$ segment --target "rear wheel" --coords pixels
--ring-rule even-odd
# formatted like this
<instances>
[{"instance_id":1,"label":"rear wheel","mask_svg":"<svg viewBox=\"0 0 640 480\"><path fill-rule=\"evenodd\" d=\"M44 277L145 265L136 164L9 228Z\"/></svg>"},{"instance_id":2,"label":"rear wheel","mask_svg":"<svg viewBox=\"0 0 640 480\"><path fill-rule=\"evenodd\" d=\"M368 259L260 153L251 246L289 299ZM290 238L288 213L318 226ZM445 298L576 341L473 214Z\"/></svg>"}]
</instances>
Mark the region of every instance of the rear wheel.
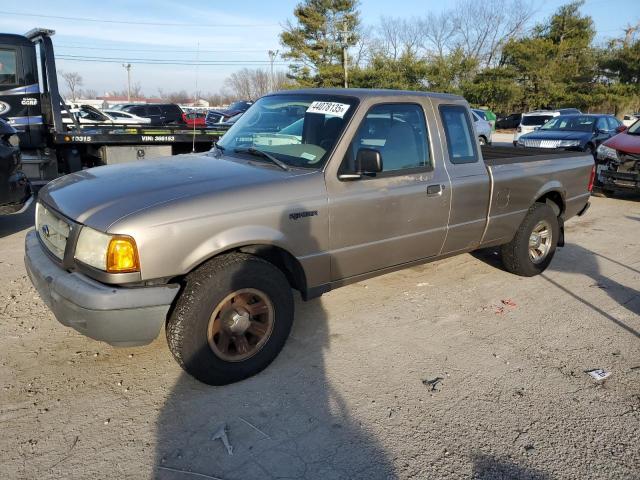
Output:
<instances>
[{"instance_id":1,"label":"rear wheel","mask_svg":"<svg viewBox=\"0 0 640 480\"><path fill-rule=\"evenodd\" d=\"M289 334L293 320L293 300L290 287L284 274L272 264L260 258L245 254L235 253L214 258L187 276L185 287L167 323L166 333L169 347L174 357L185 371L200 381L212 385L222 385L235 382L256 374L268 366L280 352Z\"/></svg>"},{"instance_id":2,"label":"rear wheel","mask_svg":"<svg viewBox=\"0 0 640 480\"><path fill-rule=\"evenodd\" d=\"M487 145L487 141L485 137L484 136L480 136L479 138L479 142L481 146Z\"/></svg>"},{"instance_id":3,"label":"rear wheel","mask_svg":"<svg viewBox=\"0 0 640 480\"><path fill-rule=\"evenodd\" d=\"M505 267L509 272L522 276L532 276L542 273L549 265L555 253L560 231L558 220L553 210L549 205L542 203L535 203L529 210L512 241L502 246L501 251L502 260Z\"/></svg>"}]
</instances>

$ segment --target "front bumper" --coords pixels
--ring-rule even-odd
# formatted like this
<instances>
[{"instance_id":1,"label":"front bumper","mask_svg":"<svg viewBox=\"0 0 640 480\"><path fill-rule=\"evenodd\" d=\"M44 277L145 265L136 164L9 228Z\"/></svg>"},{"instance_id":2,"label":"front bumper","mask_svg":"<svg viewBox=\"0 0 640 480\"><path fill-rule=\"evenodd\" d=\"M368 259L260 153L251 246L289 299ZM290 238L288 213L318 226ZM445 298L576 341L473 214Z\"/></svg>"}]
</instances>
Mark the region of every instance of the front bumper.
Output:
<instances>
[{"instance_id":1,"label":"front bumper","mask_svg":"<svg viewBox=\"0 0 640 480\"><path fill-rule=\"evenodd\" d=\"M149 287L120 287L103 284L77 272L67 272L51 259L42 247L35 231L27 233L25 244L25 264L28 275L43 300L52 311L59 322L91 338L122 347L144 345L154 340L158 335L172 303L179 291L179 285L175 284Z\"/></svg>"},{"instance_id":2,"label":"front bumper","mask_svg":"<svg viewBox=\"0 0 640 480\"><path fill-rule=\"evenodd\" d=\"M601 183L602 188L614 190L625 190L640 191L640 174L632 172L620 172L609 170L605 168L598 172L598 178Z\"/></svg>"}]
</instances>

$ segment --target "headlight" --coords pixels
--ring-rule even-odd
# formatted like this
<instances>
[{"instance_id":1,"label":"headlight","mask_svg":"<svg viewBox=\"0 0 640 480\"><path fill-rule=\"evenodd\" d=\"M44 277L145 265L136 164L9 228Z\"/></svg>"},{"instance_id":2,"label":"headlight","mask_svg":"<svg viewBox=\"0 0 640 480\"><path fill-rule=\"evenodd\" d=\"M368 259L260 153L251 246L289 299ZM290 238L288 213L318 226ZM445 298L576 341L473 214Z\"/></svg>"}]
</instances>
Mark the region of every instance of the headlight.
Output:
<instances>
[{"instance_id":1,"label":"headlight","mask_svg":"<svg viewBox=\"0 0 640 480\"><path fill-rule=\"evenodd\" d=\"M562 140L558 142L558 147L573 147L581 145L579 140Z\"/></svg>"},{"instance_id":2,"label":"headlight","mask_svg":"<svg viewBox=\"0 0 640 480\"><path fill-rule=\"evenodd\" d=\"M597 158L603 160L617 160L617 151L614 149L604 145L600 145L597 149Z\"/></svg>"},{"instance_id":3,"label":"headlight","mask_svg":"<svg viewBox=\"0 0 640 480\"><path fill-rule=\"evenodd\" d=\"M91 228L84 226L81 231L76 246L74 258L81 262L106 272L113 273L138 272L140 269L139 260L136 243L132 237L121 235L110 235L99 232Z\"/></svg>"}]
</instances>

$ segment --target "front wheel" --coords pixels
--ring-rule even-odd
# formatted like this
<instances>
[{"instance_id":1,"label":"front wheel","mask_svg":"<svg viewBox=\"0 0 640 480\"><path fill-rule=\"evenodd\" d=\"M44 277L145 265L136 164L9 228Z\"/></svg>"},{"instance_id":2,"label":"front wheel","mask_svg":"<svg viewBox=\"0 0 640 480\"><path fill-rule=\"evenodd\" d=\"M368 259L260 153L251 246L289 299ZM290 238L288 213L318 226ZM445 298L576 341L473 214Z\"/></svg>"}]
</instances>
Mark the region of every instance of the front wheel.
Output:
<instances>
[{"instance_id":1,"label":"front wheel","mask_svg":"<svg viewBox=\"0 0 640 480\"><path fill-rule=\"evenodd\" d=\"M502 260L505 267L509 272L522 276L532 276L542 273L549 265L555 253L560 231L558 220L553 210L549 205L542 203L535 203L529 210L511 242L502 246L501 251Z\"/></svg>"},{"instance_id":2,"label":"front wheel","mask_svg":"<svg viewBox=\"0 0 640 480\"><path fill-rule=\"evenodd\" d=\"M187 276L185 286L167 323L166 332L169 347L174 357L186 372L202 382L212 385L224 385L241 380L256 374L265 368L273 361L285 344L293 322L293 299L290 286L284 274L272 264L260 258L248 254L234 253L214 258Z\"/></svg>"}]
</instances>

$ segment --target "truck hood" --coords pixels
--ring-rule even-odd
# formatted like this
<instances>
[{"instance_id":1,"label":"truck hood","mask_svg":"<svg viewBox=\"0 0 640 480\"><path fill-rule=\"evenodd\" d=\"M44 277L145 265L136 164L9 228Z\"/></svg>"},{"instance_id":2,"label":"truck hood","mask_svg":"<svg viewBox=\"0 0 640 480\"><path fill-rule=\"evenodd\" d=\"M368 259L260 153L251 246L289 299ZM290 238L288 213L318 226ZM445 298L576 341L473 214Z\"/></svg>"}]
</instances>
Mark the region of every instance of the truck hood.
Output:
<instances>
[{"instance_id":1,"label":"truck hood","mask_svg":"<svg viewBox=\"0 0 640 480\"><path fill-rule=\"evenodd\" d=\"M520 137L532 140L574 140L587 141L593 136L592 132L569 131L551 130L537 130Z\"/></svg>"},{"instance_id":2,"label":"truck hood","mask_svg":"<svg viewBox=\"0 0 640 480\"><path fill-rule=\"evenodd\" d=\"M631 134L625 133L620 133L607 141L603 144L616 150L628 153L636 154L640 154L640 135Z\"/></svg>"},{"instance_id":3,"label":"truck hood","mask_svg":"<svg viewBox=\"0 0 640 480\"><path fill-rule=\"evenodd\" d=\"M153 159L130 163L98 167L70 174L53 181L40 190L39 197L43 202L74 221L105 232L114 223L124 217L158 205L190 197L274 182L311 173L303 168L285 171L257 159L253 161L227 157L217 158L205 155L182 155L158 159Z\"/></svg>"}]
</instances>

